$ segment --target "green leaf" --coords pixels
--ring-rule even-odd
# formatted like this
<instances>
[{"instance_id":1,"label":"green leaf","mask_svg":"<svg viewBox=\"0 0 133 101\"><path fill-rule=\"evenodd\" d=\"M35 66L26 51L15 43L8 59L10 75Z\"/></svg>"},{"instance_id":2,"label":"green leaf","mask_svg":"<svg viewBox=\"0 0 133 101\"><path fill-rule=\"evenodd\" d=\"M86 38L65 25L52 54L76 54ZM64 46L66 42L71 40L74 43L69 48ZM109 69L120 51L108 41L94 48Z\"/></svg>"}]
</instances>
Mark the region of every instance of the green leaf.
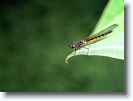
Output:
<instances>
[{"instance_id":1,"label":"green leaf","mask_svg":"<svg viewBox=\"0 0 133 101\"><path fill-rule=\"evenodd\" d=\"M114 58L119 59L123 59L124 61L124 1L122 0L110 0L106 7L105 6L105 10L104 10L102 15L96 27L92 33L93 34L94 34L104 29L105 28L106 28L111 25L116 24L114 23L118 24L118 27L114 29L112 33L111 34L113 35L107 38L92 44L88 45L77 50L75 54L75 52L73 52L69 55L68 55L66 59L66 64L67 62L67 60L71 57L78 55L92 55L105 56Z\"/></svg>"}]
</instances>

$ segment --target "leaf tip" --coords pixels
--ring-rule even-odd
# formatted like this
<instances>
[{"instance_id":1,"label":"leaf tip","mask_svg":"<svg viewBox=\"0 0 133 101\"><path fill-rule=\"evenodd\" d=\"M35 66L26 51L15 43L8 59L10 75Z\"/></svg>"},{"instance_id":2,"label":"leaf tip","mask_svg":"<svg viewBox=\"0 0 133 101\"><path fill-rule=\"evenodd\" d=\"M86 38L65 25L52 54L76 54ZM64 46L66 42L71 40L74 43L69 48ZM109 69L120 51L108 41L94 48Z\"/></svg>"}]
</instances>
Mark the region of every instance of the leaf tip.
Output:
<instances>
[{"instance_id":1,"label":"leaf tip","mask_svg":"<svg viewBox=\"0 0 133 101\"><path fill-rule=\"evenodd\" d=\"M65 61L68 65L67 59Z\"/></svg>"}]
</instances>

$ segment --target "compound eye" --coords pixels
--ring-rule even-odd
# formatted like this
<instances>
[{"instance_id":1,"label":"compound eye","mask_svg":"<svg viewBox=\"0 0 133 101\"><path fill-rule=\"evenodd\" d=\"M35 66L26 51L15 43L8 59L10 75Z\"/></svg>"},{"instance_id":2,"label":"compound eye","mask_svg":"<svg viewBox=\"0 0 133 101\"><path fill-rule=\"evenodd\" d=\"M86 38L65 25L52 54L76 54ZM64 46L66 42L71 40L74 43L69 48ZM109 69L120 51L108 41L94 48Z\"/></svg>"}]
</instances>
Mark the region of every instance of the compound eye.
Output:
<instances>
[{"instance_id":1,"label":"compound eye","mask_svg":"<svg viewBox=\"0 0 133 101\"><path fill-rule=\"evenodd\" d=\"M71 48L75 48L76 47L75 43L72 43L68 46Z\"/></svg>"},{"instance_id":2,"label":"compound eye","mask_svg":"<svg viewBox=\"0 0 133 101\"><path fill-rule=\"evenodd\" d=\"M70 43L69 47L71 48L72 46Z\"/></svg>"}]
</instances>

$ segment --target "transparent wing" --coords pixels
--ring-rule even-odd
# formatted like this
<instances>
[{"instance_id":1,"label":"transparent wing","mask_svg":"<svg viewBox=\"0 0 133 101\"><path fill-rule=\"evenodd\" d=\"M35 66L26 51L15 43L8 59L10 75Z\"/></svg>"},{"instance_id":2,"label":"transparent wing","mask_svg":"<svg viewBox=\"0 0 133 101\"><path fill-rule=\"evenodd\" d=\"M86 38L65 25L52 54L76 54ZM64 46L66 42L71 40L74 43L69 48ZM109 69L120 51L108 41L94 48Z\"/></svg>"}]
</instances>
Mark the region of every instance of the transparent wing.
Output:
<instances>
[{"instance_id":1,"label":"transparent wing","mask_svg":"<svg viewBox=\"0 0 133 101\"><path fill-rule=\"evenodd\" d=\"M100 35L112 30L118 26L118 24L114 24L110 26L97 33L94 35L88 37L87 40Z\"/></svg>"},{"instance_id":2,"label":"transparent wing","mask_svg":"<svg viewBox=\"0 0 133 101\"><path fill-rule=\"evenodd\" d=\"M114 31L112 30L118 26L118 24L114 24L104 29L96 34L91 36L84 40L87 41L88 41L100 35L108 32L109 31ZM105 38L106 37L101 38L103 37L99 38L99 39L88 43L88 44L96 42L101 40Z\"/></svg>"}]
</instances>

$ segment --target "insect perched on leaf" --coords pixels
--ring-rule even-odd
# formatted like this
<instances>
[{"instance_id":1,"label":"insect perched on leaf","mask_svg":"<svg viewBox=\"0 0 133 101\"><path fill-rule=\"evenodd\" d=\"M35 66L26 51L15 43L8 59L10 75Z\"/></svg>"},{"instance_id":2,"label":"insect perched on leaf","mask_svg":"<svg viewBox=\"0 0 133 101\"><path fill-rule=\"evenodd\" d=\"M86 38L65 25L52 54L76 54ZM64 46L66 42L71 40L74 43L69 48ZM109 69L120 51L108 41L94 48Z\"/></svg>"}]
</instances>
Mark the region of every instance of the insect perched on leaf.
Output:
<instances>
[{"instance_id":1,"label":"insect perched on leaf","mask_svg":"<svg viewBox=\"0 0 133 101\"><path fill-rule=\"evenodd\" d=\"M86 39L80 41L76 44L73 42L68 46L73 49L76 55L76 48L80 48L85 46L85 45L94 43L103 39L106 38L107 35L113 32L113 29L117 27L118 25L119 24L114 24L104 29L96 34L91 36Z\"/></svg>"}]
</instances>

